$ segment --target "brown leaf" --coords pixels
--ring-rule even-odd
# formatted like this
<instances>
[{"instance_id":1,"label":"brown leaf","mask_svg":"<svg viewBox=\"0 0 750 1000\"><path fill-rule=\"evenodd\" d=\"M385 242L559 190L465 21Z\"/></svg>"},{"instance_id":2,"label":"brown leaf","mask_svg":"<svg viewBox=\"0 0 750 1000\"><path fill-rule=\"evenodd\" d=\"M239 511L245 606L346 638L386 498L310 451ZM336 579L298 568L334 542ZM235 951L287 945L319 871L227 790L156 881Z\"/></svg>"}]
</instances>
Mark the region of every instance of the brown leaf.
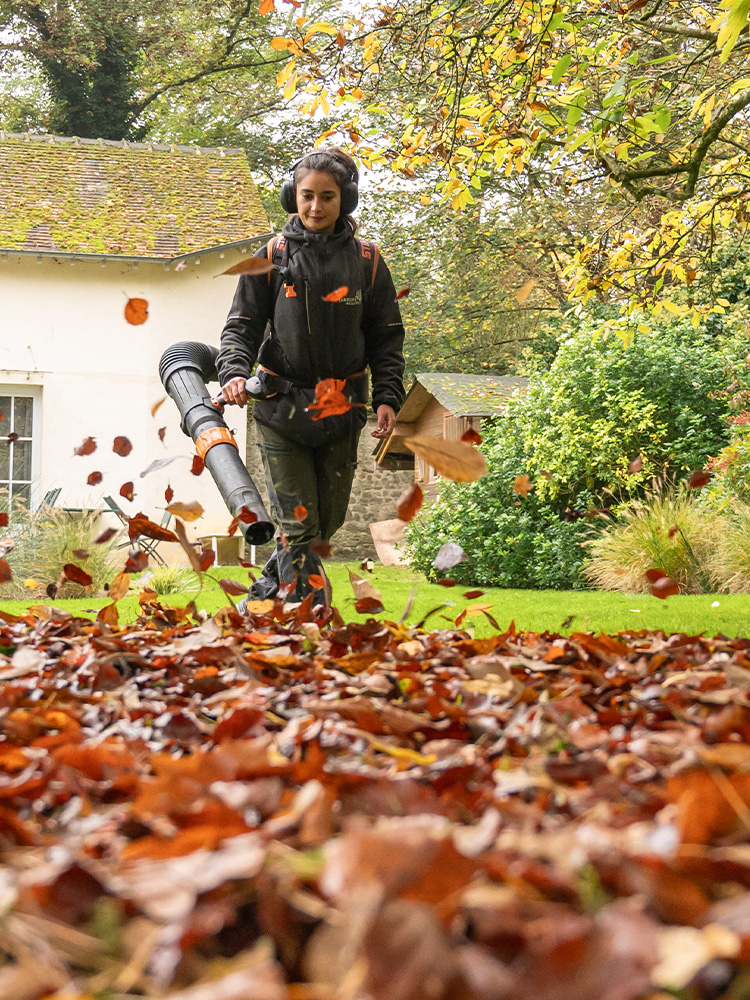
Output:
<instances>
[{"instance_id":1,"label":"brown leaf","mask_svg":"<svg viewBox=\"0 0 750 1000\"><path fill-rule=\"evenodd\" d=\"M118 625L119 617L116 603L113 602L102 607L97 614L97 620L111 627L115 627Z\"/></svg>"},{"instance_id":2,"label":"brown leaf","mask_svg":"<svg viewBox=\"0 0 750 1000\"><path fill-rule=\"evenodd\" d=\"M96 440L92 437L87 437L80 446L74 449L74 455L85 456L92 454L96 449Z\"/></svg>"},{"instance_id":3,"label":"brown leaf","mask_svg":"<svg viewBox=\"0 0 750 1000\"><path fill-rule=\"evenodd\" d=\"M172 514L181 518L185 521L191 522L200 518L204 512L204 508L196 501L191 501L186 503L176 502L168 504L166 510Z\"/></svg>"},{"instance_id":4,"label":"brown leaf","mask_svg":"<svg viewBox=\"0 0 750 1000\"><path fill-rule=\"evenodd\" d=\"M147 300L140 298L130 298L125 305L124 314L126 321L133 325L139 325L144 323L148 317L148 304Z\"/></svg>"},{"instance_id":5,"label":"brown leaf","mask_svg":"<svg viewBox=\"0 0 750 1000\"><path fill-rule=\"evenodd\" d=\"M132 445L128 438L124 436L119 435L114 438L112 451L122 457L129 455L132 449Z\"/></svg>"},{"instance_id":6,"label":"brown leaf","mask_svg":"<svg viewBox=\"0 0 750 1000\"><path fill-rule=\"evenodd\" d=\"M329 558L333 550L330 541L320 541L311 543L310 547L310 551L323 559Z\"/></svg>"},{"instance_id":7,"label":"brown leaf","mask_svg":"<svg viewBox=\"0 0 750 1000\"><path fill-rule=\"evenodd\" d=\"M158 540L173 542L178 542L179 540L175 533L162 526L151 521L142 513L138 513L133 517L128 519L128 533L131 540L135 539L142 535Z\"/></svg>"},{"instance_id":8,"label":"brown leaf","mask_svg":"<svg viewBox=\"0 0 750 1000\"><path fill-rule=\"evenodd\" d=\"M76 559L85 560L89 558L90 554L88 550L84 549L73 549L72 554Z\"/></svg>"},{"instance_id":9,"label":"brown leaf","mask_svg":"<svg viewBox=\"0 0 750 1000\"><path fill-rule=\"evenodd\" d=\"M364 597L356 601L355 606L355 610L360 614L378 614L384 611L382 601L372 597Z\"/></svg>"},{"instance_id":10,"label":"brown leaf","mask_svg":"<svg viewBox=\"0 0 750 1000\"><path fill-rule=\"evenodd\" d=\"M658 568L651 568L644 573L649 582L654 583L660 579L666 577L667 575L662 569Z\"/></svg>"},{"instance_id":11,"label":"brown leaf","mask_svg":"<svg viewBox=\"0 0 750 1000\"><path fill-rule=\"evenodd\" d=\"M5 559L0 558L0 584L10 581L12 578L12 573L10 567L8 563Z\"/></svg>"},{"instance_id":12,"label":"brown leaf","mask_svg":"<svg viewBox=\"0 0 750 1000\"><path fill-rule=\"evenodd\" d=\"M9 522L8 512L0 512L0 527L6 527Z\"/></svg>"},{"instance_id":13,"label":"brown leaf","mask_svg":"<svg viewBox=\"0 0 750 1000\"><path fill-rule=\"evenodd\" d=\"M87 478L87 484L91 486L95 486L102 482L103 477L100 471L93 471Z\"/></svg>"},{"instance_id":14,"label":"brown leaf","mask_svg":"<svg viewBox=\"0 0 750 1000\"><path fill-rule=\"evenodd\" d=\"M240 582L227 578L219 579L219 586L223 589L225 593L231 596L237 596L241 595L246 596L248 592L248 587Z\"/></svg>"},{"instance_id":15,"label":"brown leaf","mask_svg":"<svg viewBox=\"0 0 750 1000\"><path fill-rule=\"evenodd\" d=\"M166 428L166 425L160 428L159 427L158 434L159 439L163 444L167 426Z\"/></svg>"},{"instance_id":16,"label":"brown leaf","mask_svg":"<svg viewBox=\"0 0 750 1000\"><path fill-rule=\"evenodd\" d=\"M423 492L418 484L412 483L404 490L399 499L397 505L397 516L401 521L409 522L414 518L421 507L423 502Z\"/></svg>"},{"instance_id":17,"label":"brown leaf","mask_svg":"<svg viewBox=\"0 0 750 1000\"><path fill-rule=\"evenodd\" d=\"M651 589L652 595L660 599L666 599L667 597L679 594L679 585L677 581L670 577L666 576L662 576L653 583Z\"/></svg>"},{"instance_id":18,"label":"brown leaf","mask_svg":"<svg viewBox=\"0 0 750 1000\"><path fill-rule=\"evenodd\" d=\"M202 458L197 454L195 454L192 461L191 472L193 475L198 476L203 472L204 466L204 462Z\"/></svg>"},{"instance_id":19,"label":"brown leaf","mask_svg":"<svg viewBox=\"0 0 750 1000\"><path fill-rule=\"evenodd\" d=\"M416 436L404 439L404 443L410 450L424 459L440 475L457 482L470 482L478 479L488 471L483 454L471 445L458 441L450 441L428 436Z\"/></svg>"},{"instance_id":20,"label":"brown leaf","mask_svg":"<svg viewBox=\"0 0 750 1000\"><path fill-rule=\"evenodd\" d=\"M134 484L131 480L121 485L119 492L119 495L128 500L128 501L132 501L136 495L134 492Z\"/></svg>"},{"instance_id":21,"label":"brown leaf","mask_svg":"<svg viewBox=\"0 0 750 1000\"><path fill-rule=\"evenodd\" d=\"M213 564L215 560L215 554L212 548L208 548L201 551L199 563L200 565L200 570L204 572L208 570Z\"/></svg>"},{"instance_id":22,"label":"brown leaf","mask_svg":"<svg viewBox=\"0 0 750 1000\"><path fill-rule=\"evenodd\" d=\"M171 503L174 495L174 492L169 484L168 485L165 491L165 499L167 504Z\"/></svg>"},{"instance_id":23,"label":"brown leaf","mask_svg":"<svg viewBox=\"0 0 750 1000\"><path fill-rule=\"evenodd\" d=\"M93 544L103 544L107 542L116 535L118 529L110 527L108 527L99 532L93 540Z\"/></svg>"},{"instance_id":24,"label":"brown leaf","mask_svg":"<svg viewBox=\"0 0 750 1000\"><path fill-rule=\"evenodd\" d=\"M699 489L706 485L712 479L712 473L706 470L695 470L688 479L688 488L693 489Z\"/></svg>"},{"instance_id":25,"label":"brown leaf","mask_svg":"<svg viewBox=\"0 0 750 1000\"><path fill-rule=\"evenodd\" d=\"M180 545L187 556L194 571L200 574L203 570L201 559L194 546L188 540L184 525L177 517L175 520L175 532Z\"/></svg>"},{"instance_id":26,"label":"brown leaf","mask_svg":"<svg viewBox=\"0 0 750 1000\"><path fill-rule=\"evenodd\" d=\"M134 574L142 572L146 567L148 563L148 558L147 553L141 550L138 550L130 553L123 568L123 572L127 574Z\"/></svg>"},{"instance_id":27,"label":"brown leaf","mask_svg":"<svg viewBox=\"0 0 750 1000\"><path fill-rule=\"evenodd\" d=\"M74 564L70 563L66 563L63 568L63 573L65 577L73 582L85 587L92 585L92 577L86 571Z\"/></svg>"},{"instance_id":28,"label":"brown leaf","mask_svg":"<svg viewBox=\"0 0 750 1000\"><path fill-rule=\"evenodd\" d=\"M630 473L634 474L642 471L643 467L643 460L641 455L637 455L635 459L630 462L628 468Z\"/></svg>"},{"instance_id":29,"label":"brown leaf","mask_svg":"<svg viewBox=\"0 0 750 1000\"><path fill-rule=\"evenodd\" d=\"M116 603L124 597L128 592L130 585L130 575L124 570L115 575L109 585L108 593L113 602Z\"/></svg>"},{"instance_id":30,"label":"brown leaf","mask_svg":"<svg viewBox=\"0 0 750 1000\"><path fill-rule=\"evenodd\" d=\"M221 272L216 276L255 275L267 274L274 269L275 265L265 256L254 256L243 260Z\"/></svg>"}]
</instances>

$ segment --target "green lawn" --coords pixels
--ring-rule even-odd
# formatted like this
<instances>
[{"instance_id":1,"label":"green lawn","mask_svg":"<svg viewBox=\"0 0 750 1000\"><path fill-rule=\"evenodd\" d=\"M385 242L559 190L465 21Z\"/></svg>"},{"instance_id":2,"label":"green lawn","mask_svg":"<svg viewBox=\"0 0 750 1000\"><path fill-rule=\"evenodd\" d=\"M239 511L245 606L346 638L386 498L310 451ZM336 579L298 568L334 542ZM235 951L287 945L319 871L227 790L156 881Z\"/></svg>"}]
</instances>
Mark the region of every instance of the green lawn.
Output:
<instances>
[{"instance_id":1,"label":"green lawn","mask_svg":"<svg viewBox=\"0 0 750 1000\"><path fill-rule=\"evenodd\" d=\"M400 619L413 591L415 595L406 623L415 624L436 607L440 609L428 619L425 627L431 629L450 628L462 609L489 604L489 612L503 631L513 619L518 630L568 633L575 631L613 632L640 629L714 635L720 633L733 637L750 635L750 595L682 595L662 600L649 596L596 591L541 591L489 589L482 596L467 600L463 595L468 589L462 586L447 588L426 582L422 576L404 568L376 566L371 574L353 563L328 563L327 571L332 582L334 603L346 621L363 621L369 616L356 614L347 568L366 578L382 595L385 611L380 617L394 622ZM215 580L225 576L247 581L247 572L236 565L211 570L201 593L169 595L161 599L166 604L184 604L194 597L198 606L212 613L229 602ZM106 599L83 599L52 602L75 613L93 617ZM493 634L496 630L482 612L470 612L461 625L481 636ZM138 612L137 592L133 591L118 604L121 624L132 621ZM17 614L34 602L0 601L0 609Z\"/></svg>"}]
</instances>

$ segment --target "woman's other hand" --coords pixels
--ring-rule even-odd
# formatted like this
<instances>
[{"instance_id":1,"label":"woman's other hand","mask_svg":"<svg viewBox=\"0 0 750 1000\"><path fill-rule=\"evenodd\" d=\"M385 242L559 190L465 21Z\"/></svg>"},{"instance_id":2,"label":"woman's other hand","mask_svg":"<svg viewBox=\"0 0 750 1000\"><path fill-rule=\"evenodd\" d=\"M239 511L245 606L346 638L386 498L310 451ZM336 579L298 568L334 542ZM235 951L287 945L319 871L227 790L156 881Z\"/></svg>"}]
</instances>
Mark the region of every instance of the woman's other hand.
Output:
<instances>
[{"instance_id":1,"label":"woman's other hand","mask_svg":"<svg viewBox=\"0 0 750 1000\"><path fill-rule=\"evenodd\" d=\"M386 404L381 404L377 410L377 422L375 430L372 432L372 436L378 438L385 437L392 433L395 427L396 420L395 413L392 407Z\"/></svg>"}]
</instances>

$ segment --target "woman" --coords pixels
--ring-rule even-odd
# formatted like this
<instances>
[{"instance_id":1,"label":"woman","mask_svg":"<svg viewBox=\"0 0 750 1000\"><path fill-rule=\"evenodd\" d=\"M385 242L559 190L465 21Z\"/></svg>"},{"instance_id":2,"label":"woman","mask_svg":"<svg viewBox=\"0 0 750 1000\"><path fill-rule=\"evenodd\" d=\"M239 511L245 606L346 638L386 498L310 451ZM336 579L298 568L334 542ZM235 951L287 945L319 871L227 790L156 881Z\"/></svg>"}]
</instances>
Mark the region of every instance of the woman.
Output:
<instances>
[{"instance_id":1,"label":"woman","mask_svg":"<svg viewBox=\"0 0 750 1000\"><path fill-rule=\"evenodd\" d=\"M291 214L279 238L255 254L276 264L273 272L242 275L222 336L218 367L224 401L244 406L248 399L246 383L257 360L257 378L251 381L256 423L272 514L277 523L276 548L251 592L254 598L278 597L296 602L315 589L314 603L324 603L323 570L319 554L345 519L355 469L360 431L366 422L367 368L372 375L372 406L378 418L373 437L390 435L403 399L403 327L393 281L374 244L356 239L352 214L358 199L358 174L354 162L340 149L310 153L293 165L281 191L281 203Z\"/></svg>"}]
</instances>

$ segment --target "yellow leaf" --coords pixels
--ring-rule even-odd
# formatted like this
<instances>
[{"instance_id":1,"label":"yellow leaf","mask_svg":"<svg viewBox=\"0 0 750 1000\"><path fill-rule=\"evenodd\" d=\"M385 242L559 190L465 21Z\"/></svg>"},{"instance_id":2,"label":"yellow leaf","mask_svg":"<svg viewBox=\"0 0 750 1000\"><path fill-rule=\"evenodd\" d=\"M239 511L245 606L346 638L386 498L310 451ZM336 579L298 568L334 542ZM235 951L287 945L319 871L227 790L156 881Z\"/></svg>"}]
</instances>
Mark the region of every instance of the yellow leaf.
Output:
<instances>
[{"instance_id":1,"label":"yellow leaf","mask_svg":"<svg viewBox=\"0 0 750 1000\"><path fill-rule=\"evenodd\" d=\"M638 332L643 333L641 334L647 335L651 332L649 327L642 324L638 324L637 327Z\"/></svg>"},{"instance_id":2,"label":"yellow leaf","mask_svg":"<svg viewBox=\"0 0 750 1000\"><path fill-rule=\"evenodd\" d=\"M440 475L457 482L470 482L478 479L487 472L486 462L483 455L472 445L459 441L452 441L422 435L403 439L404 443L410 450L424 459Z\"/></svg>"},{"instance_id":3,"label":"yellow leaf","mask_svg":"<svg viewBox=\"0 0 750 1000\"><path fill-rule=\"evenodd\" d=\"M270 44L271 48L277 51L282 51L288 49L291 44L291 40L280 36L276 36L271 39Z\"/></svg>"},{"instance_id":4,"label":"yellow leaf","mask_svg":"<svg viewBox=\"0 0 750 1000\"><path fill-rule=\"evenodd\" d=\"M532 279L524 283L515 293L515 297L518 303L521 304L526 301L532 291L537 284L536 280Z\"/></svg>"},{"instance_id":5,"label":"yellow leaf","mask_svg":"<svg viewBox=\"0 0 750 1000\"><path fill-rule=\"evenodd\" d=\"M167 506L166 510L188 522L197 520L203 515L204 510L200 504L196 501L192 501L187 503L175 502Z\"/></svg>"},{"instance_id":6,"label":"yellow leaf","mask_svg":"<svg viewBox=\"0 0 750 1000\"><path fill-rule=\"evenodd\" d=\"M24 587L28 589L35 589L38 585L37 581L31 578L24 579Z\"/></svg>"}]
</instances>

